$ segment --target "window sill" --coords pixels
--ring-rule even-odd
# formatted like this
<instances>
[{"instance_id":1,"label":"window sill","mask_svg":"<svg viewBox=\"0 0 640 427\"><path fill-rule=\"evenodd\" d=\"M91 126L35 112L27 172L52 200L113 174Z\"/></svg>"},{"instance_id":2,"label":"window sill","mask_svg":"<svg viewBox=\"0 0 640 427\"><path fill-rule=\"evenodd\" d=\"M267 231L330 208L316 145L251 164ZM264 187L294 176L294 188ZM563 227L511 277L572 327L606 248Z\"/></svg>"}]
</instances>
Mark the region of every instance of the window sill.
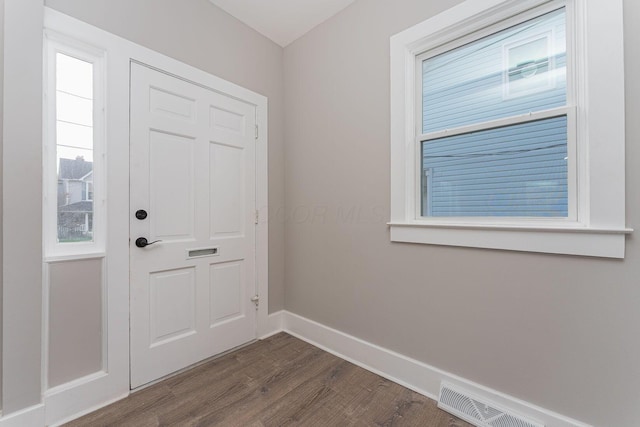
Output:
<instances>
[{"instance_id":1,"label":"window sill","mask_svg":"<svg viewBox=\"0 0 640 427\"><path fill-rule=\"evenodd\" d=\"M575 226L527 226L504 224L435 223L419 222L390 222L391 241L399 242L468 247L560 254L615 258L623 259L625 250L625 236L634 230L627 228L610 228Z\"/></svg>"},{"instance_id":2,"label":"window sill","mask_svg":"<svg viewBox=\"0 0 640 427\"><path fill-rule=\"evenodd\" d=\"M107 254L103 251L94 251L96 252L76 253L68 253L45 256L43 260L46 263L50 263L72 261L80 260L97 259L105 258Z\"/></svg>"}]
</instances>

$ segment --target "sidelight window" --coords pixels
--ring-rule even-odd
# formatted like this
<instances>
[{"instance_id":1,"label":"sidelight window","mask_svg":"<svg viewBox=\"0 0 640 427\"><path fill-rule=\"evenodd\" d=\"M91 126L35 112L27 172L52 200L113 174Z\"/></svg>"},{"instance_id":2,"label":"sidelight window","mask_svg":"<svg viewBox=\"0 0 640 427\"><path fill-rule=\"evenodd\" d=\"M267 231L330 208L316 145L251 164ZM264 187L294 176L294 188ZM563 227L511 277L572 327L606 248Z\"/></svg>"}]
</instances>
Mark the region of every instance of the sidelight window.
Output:
<instances>
[{"instance_id":1,"label":"sidelight window","mask_svg":"<svg viewBox=\"0 0 640 427\"><path fill-rule=\"evenodd\" d=\"M99 179L103 170L104 111L103 104L104 89L102 85L103 53L48 34L46 45L47 50L45 84L45 122L47 127L45 149L45 232L49 254L64 254L99 250L103 243L100 226L104 226L102 212L104 205L104 183Z\"/></svg>"}]
</instances>

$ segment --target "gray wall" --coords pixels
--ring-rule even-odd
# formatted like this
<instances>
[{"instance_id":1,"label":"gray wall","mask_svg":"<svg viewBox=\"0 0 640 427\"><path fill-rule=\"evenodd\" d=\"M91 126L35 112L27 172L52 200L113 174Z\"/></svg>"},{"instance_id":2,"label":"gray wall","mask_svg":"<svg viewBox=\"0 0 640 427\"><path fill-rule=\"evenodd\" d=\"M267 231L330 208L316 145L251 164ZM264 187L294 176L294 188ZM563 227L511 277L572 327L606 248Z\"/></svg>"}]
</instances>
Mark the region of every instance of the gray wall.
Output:
<instances>
[{"instance_id":1,"label":"gray wall","mask_svg":"<svg viewBox=\"0 0 640 427\"><path fill-rule=\"evenodd\" d=\"M42 125L41 116L33 116L33 112L42 110L42 0L6 0L5 5L5 16L10 17L4 24L5 37L3 90L5 107L3 118L3 174L13 181L20 178L20 186L8 185L8 180L4 178L3 192L3 242L12 242L3 253L3 281L2 286L3 308L2 399L3 413L7 414L39 402L41 398L42 267L42 199L41 195L42 177Z\"/></svg>"},{"instance_id":2,"label":"gray wall","mask_svg":"<svg viewBox=\"0 0 640 427\"><path fill-rule=\"evenodd\" d=\"M199 68L217 76L267 96L269 101L269 206L274 215L284 207L283 126L283 93L282 48L240 22L206 0L177 1L173 0L91 0L45 0L46 5L122 37ZM271 221L269 225L269 311L273 312L284 308L284 224L280 221Z\"/></svg>"},{"instance_id":3,"label":"gray wall","mask_svg":"<svg viewBox=\"0 0 640 427\"><path fill-rule=\"evenodd\" d=\"M0 135L3 135L3 113L4 93L3 89L4 75L4 0L0 0ZM0 261L0 320L2 317L2 287L3 289L2 282L3 275L2 262ZM0 384L2 384L2 335L3 329L0 324ZM2 170L2 152L3 150L2 143L0 143L0 188L2 188L2 179L3 175ZM0 260L3 258L3 243L2 226L0 226ZM2 224L3 198L0 196L0 224ZM2 407L2 387L0 387L0 410Z\"/></svg>"},{"instance_id":4,"label":"gray wall","mask_svg":"<svg viewBox=\"0 0 640 427\"><path fill-rule=\"evenodd\" d=\"M527 401L598 426L636 426L640 417L640 340L637 335L640 324L640 245L635 234L628 239L624 261L475 249L390 243L386 222L389 217L389 36L460 2L360 0L285 49L285 195L288 218L285 229L285 306L288 310ZM627 226L640 228L640 146L636 143L640 133L640 67L639 34L635 28L640 18L640 5L632 0L625 0L627 101Z\"/></svg>"},{"instance_id":5,"label":"gray wall","mask_svg":"<svg viewBox=\"0 0 640 427\"><path fill-rule=\"evenodd\" d=\"M48 353L48 389L99 371L103 369L103 271L103 259L90 259L52 263L48 265L50 307L48 319L49 332Z\"/></svg>"}]
</instances>

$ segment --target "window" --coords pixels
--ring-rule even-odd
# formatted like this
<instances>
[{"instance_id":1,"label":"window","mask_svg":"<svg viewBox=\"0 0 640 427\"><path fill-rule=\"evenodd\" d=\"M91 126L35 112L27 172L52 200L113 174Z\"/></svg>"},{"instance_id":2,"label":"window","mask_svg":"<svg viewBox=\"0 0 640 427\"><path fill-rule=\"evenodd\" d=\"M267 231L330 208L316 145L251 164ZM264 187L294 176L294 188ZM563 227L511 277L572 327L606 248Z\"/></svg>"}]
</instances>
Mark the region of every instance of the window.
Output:
<instances>
[{"instance_id":1,"label":"window","mask_svg":"<svg viewBox=\"0 0 640 427\"><path fill-rule=\"evenodd\" d=\"M85 181L85 185L83 193L83 200L88 201L93 201L93 185L92 181Z\"/></svg>"},{"instance_id":2,"label":"window","mask_svg":"<svg viewBox=\"0 0 640 427\"><path fill-rule=\"evenodd\" d=\"M417 108L422 160L422 217L569 217L568 185L568 128L575 125L575 120L569 120L567 107L566 14L562 8L438 54L427 53L418 57L417 87L421 87L422 108ZM505 124L496 124L501 118Z\"/></svg>"},{"instance_id":3,"label":"window","mask_svg":"<svg viewBox=\"0 0 640 427\"><path fill-rule=\"evenodd\" d=\"M100 252L103 246L101 228L103 207L95 206L93 201L105 199L94 199L94 185L98 195L104 194L104 183L93 178L100 178L103 168L103 139L104 120L102 76L103 56L101 51L82 45L47 32L45 83L45 123L47 130L45 137L44 216L47 255L67 255Z\"/></svg>"},{"instance_id":4,"label":"window","mask_svg":"<svg viewBox=\"0 0 640 427\"><path fill-rule=\"evenodd\" d=\"M391 190L391 237L393 241L611 257L624 257L625 234L624 201L624 91L622 39L622 6L620 0L566 0L490 0L475 2L469 0L391 38Z\"/></svg>"}]
</instances>

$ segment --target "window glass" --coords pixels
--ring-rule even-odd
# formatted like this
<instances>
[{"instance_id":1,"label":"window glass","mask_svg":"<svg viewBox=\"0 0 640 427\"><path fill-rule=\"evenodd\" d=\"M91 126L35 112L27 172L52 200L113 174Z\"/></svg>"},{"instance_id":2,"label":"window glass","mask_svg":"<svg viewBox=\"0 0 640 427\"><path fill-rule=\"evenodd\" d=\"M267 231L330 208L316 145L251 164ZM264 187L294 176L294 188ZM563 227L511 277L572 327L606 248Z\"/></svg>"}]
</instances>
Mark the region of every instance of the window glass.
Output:
<instances>
[{"instance_id":1,"label":"window glass","mask_svg":"<svg viewBox=\"0 0 640 427\"><path fill-rule=\"evenodd\" d=\"M566 66L565 9L559 9L422 61L423 104L422 119L424 133L453 129L472 124L481 125L481 130L470 132L458 131L452 136L425 138L421 143L421 215L427 217L568 217L568 121L566 115L533 121L530 117L521 115L567 106ZM510 117L510 125L495 127L489 121Z\"/></svg>"},{"instance_id":2,"label":"window glass","mask_svg":"<svg viewBox=\"0 0 640 427\"><path fill-rule=\"evenodd\" d=\"M438 217L566 217L568 213L567 156L567 120L565 116L436 139L422 143L422 215Z\"/></svg>"},{"instance_id":3,"label":"window glass","mask_svg":"<svg viewBox=\"0 0 640 427\"><path fill-rule=\"evenodd\" d=\"M564 9L560 9L422 61L423 106L422 117L422 130L426 133L564 106L566 102L566 15Z\"/></svg>"},{"instance_id":4,"label":"window glass","mask_svg":"<svg viewBox=\"0 0 640 427\"><path fill-rule=\"evenodd\" d=\"M57 188L57 238L59 243L93 241L93 145L94 141L93 114L94 101L93 96L93 64L58 52L55 57L56 65L56 161L58 183Z\"/></svg>"},{"instance_id":5,"label":"window glass","mask_svg":"<svg viewBox=\"0 0 640 427\"><path fill-rule=\"evenodd\" d=\"M89 99L93 99L93 64L75 58L65 54L57 53L56 58L56 89L61 92L72 94L84 98Z\"/></svg>"}]
</instances>

